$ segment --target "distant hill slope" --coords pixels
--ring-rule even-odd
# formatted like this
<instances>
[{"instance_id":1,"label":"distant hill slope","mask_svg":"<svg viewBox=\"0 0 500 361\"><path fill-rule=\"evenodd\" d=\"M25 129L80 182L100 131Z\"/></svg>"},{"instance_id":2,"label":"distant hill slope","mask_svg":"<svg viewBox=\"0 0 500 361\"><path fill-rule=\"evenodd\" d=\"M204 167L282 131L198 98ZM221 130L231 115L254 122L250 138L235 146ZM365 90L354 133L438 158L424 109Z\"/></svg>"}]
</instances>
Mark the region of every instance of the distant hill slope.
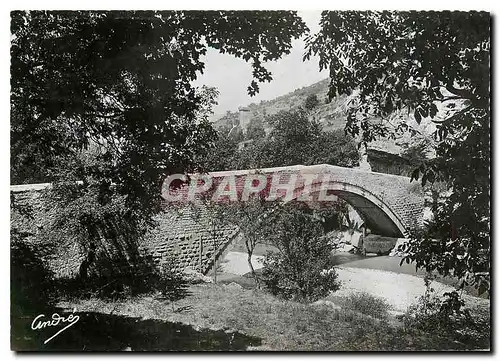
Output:
<instances>
[{"instance_id":1,"label":"distant hill slope","mask_svg":"<svg viewBox=\"0 0 500 361\"><path fill-rule=\"evenodd\" d=\"M329 78L270 100L265 100L258 103L252 103L245 107L250 112L245 116L262 119L266 131L271 129L264 119L283 110L290 111L305 106L307 96L315 94L320 102L310 113L311 118L320 122L326 130L344 129L346 122L346 112L350 102L355 96L338 96L330 102L327 101ZM371 143L369 147L377 150L394 154L400 154L410 146L424 139L430 144L435 144L432 135L435 129L435 124L428 118L423 119L419 125L411 114L406 110L399 110L390 116L390 122L394 127L402 121L417 132L413 136L409 133L396 135L396 139L380 139ZM214 122L216 127L225 126L230 127L234 124L239 124L239 112L229 112ZM447 102L437 104L438 110L437 119L445 119L461 108L460 104L456 107Z\"/></svg>"},{"instance_id":2,"label":"distant hill slope","mask_svg":"<svg viewBox=\"0 0 500 361\"><path fill-rule=\"evenodd\" d=\"M252 118L258 118L265 120L266 116L272 115L284 110L291 110L303 107L308 96L313 94L317 96L319 103L317 107L313 109L310 115L313 119L320 121L324 126L325 130L339 129L343 129L345 125L345 111L349 97L346 96L338 97L327 104L327 96L329 79L325 79L309 86L303 87L287 94L278 97L272 100L265 100L258 103L251 103L246 107L250 112ZM238 118L238 112L229 112L215 122L216 126L226 126Z\"/></svg>"}]
</instances>

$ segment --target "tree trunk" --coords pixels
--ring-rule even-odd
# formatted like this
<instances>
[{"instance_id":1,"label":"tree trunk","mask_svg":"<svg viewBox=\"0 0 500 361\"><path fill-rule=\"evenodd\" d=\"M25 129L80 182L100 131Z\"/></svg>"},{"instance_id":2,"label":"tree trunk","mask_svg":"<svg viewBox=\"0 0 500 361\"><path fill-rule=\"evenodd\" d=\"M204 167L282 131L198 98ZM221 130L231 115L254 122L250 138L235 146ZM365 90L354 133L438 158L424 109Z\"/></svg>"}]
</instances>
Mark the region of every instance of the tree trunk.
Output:
<instances>
[{"instance_id":1,"label":"tree trunk","mask_svg":"<svg viewBox=\"0 0 500 361\"><path fill-rule=\"evenodd\" d=\"M245 240L245 244L247 251L247 260L252 276L254 279L258 288L260 287L259 279L258 278L255 272L255 270L252 263L251 257L252 257L256 242L249 243L249 242L246 238Z\"/></svg>"},{"instance_id":2,"label":"tree trunk","mask_svg":"<svg viewBox=\"0 0 500 361\"><path fill-rule=\"evenodd\" d=\"M202 237L200 237L199 242L199 271L202 275L203 273L203 241Z\"/></svg>"},{"instance_id":3,"label":"tree trunk","mask_svg":"<svg viewBox=\"0 0 500 361\"><path fill-rule=\"evenodd\" d=\"M89 277L89 271L90 267L94 261L95 260L95 256L96 248L94 244L91 244L90 248L85 257L85 258L80 265L78 275L79 279L83 281L87 280Z\"/></svg>"},{"instance_id":4,"label":"tree trunk","mask_svg":"<svg viewBox=\"0 0 500 361\"><path fill-rule=\"evenodd\" d=\"M366 228L364 225L362 228L362 235L360 237L360 241L358 242L358 246L361 252L361 254L365 256L366 254L364 247L364 243L366 235Z\"/></svg>"},{"instance_id":5,"label":"tree trunk","mask_svg":"<svg viewBox=\"0 0 500 361\"><path fill-rule=\"evenodd\" d=\"M253 277L255 281L258 288L260 288L260 283L258 278L255 272L255 270L252 263L251 259L253 252L248 252L247 261Z\"/></svg>"},{"instance_id":6,"label":"tree trunk","mask_svg":"<svg viewBox=\"0 0 500 361\"><path fill-rule=\"evenodd\" d=\"M213 276L214 284L218 283L217 282L217 252L215 246L216 246L214 243L213 261Z\"/></svg>"}]
</instances>

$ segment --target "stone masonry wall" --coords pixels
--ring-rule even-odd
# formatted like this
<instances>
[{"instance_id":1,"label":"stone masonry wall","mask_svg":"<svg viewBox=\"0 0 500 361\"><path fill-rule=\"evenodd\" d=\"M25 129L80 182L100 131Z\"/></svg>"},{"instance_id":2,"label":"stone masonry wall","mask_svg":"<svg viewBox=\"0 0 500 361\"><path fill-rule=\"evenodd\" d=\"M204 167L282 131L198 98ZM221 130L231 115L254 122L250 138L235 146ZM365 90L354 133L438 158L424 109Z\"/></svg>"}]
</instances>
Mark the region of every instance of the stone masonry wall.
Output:
<instances>
[{"instance_id":1,"label":"stone masonry wall","mask_svg":"<svg viewBox=\"0 0 500 361\"><path fill-rule=\"evenodd\" d=\"M166 210L156 216L158 227L150 230L140 245L142 249L153 255L154 260L161 264L166 263L170 259L175 260L174 269L181 270L188 268L206 274L213 265L214 246L217 246L216 253L217 258L238 233L237 227L230 225L224 224L217 228L215 234L209 231L209 213L203 208L198 208L196 213L189 207ZM86 255L82 246L76 241L68 237L61 239L46 239L43 235L43 229L50 220L50 213L45 210L42 201L41 193L44 187L38 185L12 186L16 204L29 208L32 218L19 212L15 209L11 209L11 230L16 228L21 232L28 232L33 235L26 238L26 242L28 242L36 247L48 247L50 251L42 258L57 278L75 277L78 273L79 268Z\"/></svg>"},{"instance_id":2,"label":"stone masonry wall","mask_svg":"<svg viewBox=\"0 0 500 361\"><path fill-rule=\"evenodd\" d=\"M210 212L202 207L198 207L195 213L191 207L186 207L174 210L166 210L157 216L158 226L150 231L143 243L143 247L153 255L154 260L161 264L166 263L171 259L175 260L175 268L180 270L188 268L206 274L213 266L213 256L215 251L217 259L225 248L238 235L238 228L234 225L217 223L213 229Z\"/></svg>"}]
</instances>

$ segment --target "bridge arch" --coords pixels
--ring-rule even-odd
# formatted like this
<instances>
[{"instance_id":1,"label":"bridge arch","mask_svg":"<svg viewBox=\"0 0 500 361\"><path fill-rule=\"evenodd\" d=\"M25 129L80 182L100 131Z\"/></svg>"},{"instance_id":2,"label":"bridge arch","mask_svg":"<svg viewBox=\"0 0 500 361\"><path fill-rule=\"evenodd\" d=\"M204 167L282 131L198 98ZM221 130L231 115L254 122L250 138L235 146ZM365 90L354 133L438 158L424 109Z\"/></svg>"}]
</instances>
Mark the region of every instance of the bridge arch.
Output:
<instances>
[{"instance_id":1,"label":"bridge arch","mask_svg":"<svg viewBox=\"0 0 500 361\"><path fill-rule=\"evenodd\" d=\"M347 182L337 181L331 181L327 182L312 184L308 191L302 187L297 188L295 193L300 194L302 198L309 195L316 196L320 193L322 188L328 189L328 195L334 195L342 199L352 206L358 213L364 221L366 226L374 233L384 236L393 237L403 237L407 235L408 231L401 220L385 202L376 195L368 190L358 185ZM292 201L297 199L295 196Z\"/></svg>"},{"instance_id":2,"label":"bridge arch","mask_svg":"<svg viewBox=\"0 0 500 361\"><path fill-rule=\"evenodd\" d=\"M212 179L211 186L206 187L207 182L194 183L213 200L213 196L218 193L222 194L231 189L236 189L234 200L229 194L221 196L224 201L235 202L242 201L246 182L248 176L262 179L263 186L260 191L264 197L274 199L275 193L278 198L303 202L309 193L312 201L304 201L314 208L314 204L320 204L326 188L326 195L333 195L346 201L358 212L368 228L375 234L391 237L407 237L410 232L421 227L423 223L424 191L419 182L410 182L410 178L406 177L322 164L310 166L299 165L275 168L234 170L208 173L207 177ZM222 247L214 249L215 242L208 241L213 237L203 224L190 217L191 209L187 207L184 211L168 215L170 219L163 221L154 238L146 246L160 262L166 255L177 254L182 261L179 267L195 267L205 273L212 267L213 253L222 254L228 245L235 240L239 233L235 226L226 226L221 241ZM175 196L180 195L179 207L183 209L182 200L189 200L189 184L176 190ZM200 218L209 217L205 212L201 211ZM280 184L271 191L271 184ZM329 207L327 199L322 207ZM252 181L253 187L261 183ZM194 201L199 193L194 192ZM224 192L218 192L220 186ZM274 192L278 187L280 192Z\"/></svg>"}]
</instances>

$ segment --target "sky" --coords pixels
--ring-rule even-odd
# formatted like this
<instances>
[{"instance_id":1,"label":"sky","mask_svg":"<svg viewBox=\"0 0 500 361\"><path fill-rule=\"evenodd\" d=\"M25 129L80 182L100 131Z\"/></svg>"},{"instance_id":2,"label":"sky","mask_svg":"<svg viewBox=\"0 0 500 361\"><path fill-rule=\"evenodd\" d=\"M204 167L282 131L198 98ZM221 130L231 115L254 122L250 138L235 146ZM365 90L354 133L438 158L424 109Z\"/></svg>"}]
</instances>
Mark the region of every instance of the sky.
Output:
<instances>
[{"instance_id":1,"label":"sky","mask_svg":"<svg viewBox=\"0 0 500 361\"><path fill-rule=\"evenodd\" d=\"M223 115L228 110L236 112L239 106L245 106L253 102L257 103L263 100L269 100L293 91L298 88L310 85L328 77L328 71L319 72L318 57L312 57L309 61L303 62L302 58L305 51L305 42L303 38L293 40L291 53L276 61L266 63L266 68L272 73L273 79L270 83L259 83L260 91L256 96L250 97L247 92L247 88L250 84L252 77L251 65L243 60L227 54L220 54L217 50L209 48L205 57L205 72L193 83L199 86L204 85L216 87L219 91L218 105L214 109L215 115ZM299 11L298 13L312 32L316 32L319 28L319 23L321 11Z\"/></svg>"}]
</instances>

